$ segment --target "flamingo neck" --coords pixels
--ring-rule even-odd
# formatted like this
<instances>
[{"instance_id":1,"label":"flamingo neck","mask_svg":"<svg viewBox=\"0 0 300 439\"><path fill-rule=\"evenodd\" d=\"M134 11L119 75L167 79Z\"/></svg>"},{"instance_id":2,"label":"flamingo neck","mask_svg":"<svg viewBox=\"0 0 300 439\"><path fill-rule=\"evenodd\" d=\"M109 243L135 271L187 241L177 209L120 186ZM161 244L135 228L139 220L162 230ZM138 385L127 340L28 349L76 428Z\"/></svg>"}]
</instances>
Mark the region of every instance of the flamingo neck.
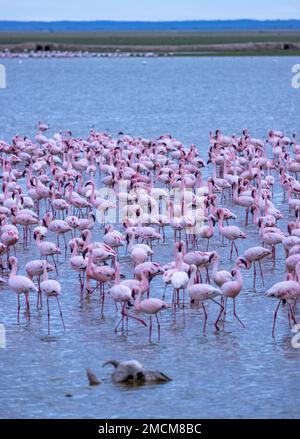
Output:
<instances>
[{"instance_id":1,"label":"flamingo neck","mask_svg":"<svg viewBox=\"0 0 300 439\"><path fill-rule=\"evenodd\" d=\"M119 263L116 262L115 267L115 285L121 284L120 283L120 268Z\"/></svg>"},{"instance_id":2,"label":"flamingo neck","mask_svg":"<svg viewBox=\"0 0 300 439\"><path fill-rule=\"evenodd\" d=\"M86 273L90 273L92 269L92 262L93 252L91 251L90 250L89 255L88 262L86 271L88 272Z\"/></svg>"},{"instance_id":3,"label":"flamingo neck","mask_svg":"<svg viewBox=\"0 0 300 439\"><path fill-rule=\"evenodd\" d=\"M258 220L258 208L255 207L254 210L253 216L253 220L254 224L257 224Z\"/></svg>"},{"instance_id":4,"label":"flamingo neck","mask_svg":"<svg viewBox=\"0 0 300 439\"><path fill-rule=\"evenodd\" d=\"M77 256L77 252L78 248L77 243L78 242L74 241L73 249L72 252L71 257L73 257Z\"/></svg>"},{"instance_id":5,"label":"flamingo neck","mask_svg":"<svg viewBox=\"0 0 300 439\"><path fill-rule=\"evenodd\" d=\"M183 255L180 251L178 254L178 260L177 258L178 264L178 270L181 271L182 271L183 259Z\"/></svg>"},{"instance_id":6,"label":"flamingo neck","mask_svg":"<svg viewBox=\"0 0 300 439\"><path fill-rule=\"evenodd\" d=\"M195 266L192 270L189 281L187 287L188 288L189 288L195 284L196 269Z\"/></svg>"},{"instance_id":7,"label":"flamingo neck","mask_svg":"<svg viewBox=\"0 0 300 439\"><path fill-rule=\"evenodd\" d=\"M219 260L217 259L216 259L213 264L213 276L215 277L217 275L218 269Z\"/></svg>"},{"instance_id":8,"label":"flamingo neck","mask_svg":"<svg viewBox=\"0 0 300 439\"><path fill-rule=\"evenodd\" d=\"M242 287L243 281L241 273L241 269L240 269L239 265L236 264L235 268L236 272L236 280L238 283L240 287Z\"/></svg>"},{"instance_id":9,"label":"flamingo neck","mask_svg":"<svg viewBox=\"0 0 300 439\"><path fill-rule=\"evenodd\" d=\"M130 234L130 238L128 246L128 251L131 251L133 247L135 238L135 235L134 231Z\"/></svg>"},{"instance_id":10,"label":"flamingo neck","mask_svg":"<svg viewBox=\"0 0 300 439\"><path fill-rule=\"evenodd\" d=\"M138 311L140 310L141 298L142 292L141 288L137 288L137 292L138 291L135 298L134 304L134 308Z\"/></svg>"},{"instance_id":11,"label":"flamingo neck","mask_svg":"<svg viewBox=\"0 0 300 439\"><path fill-rule=\"evenodd\" d=\"M148 289L149 285L149 280L145 273L146 272L142 272L142 279L140 283L141 285L141 289L145 291Z\"/></svg>"},{"instance_id":12,"label":"flamingo neck","mask_svg":"<svg viewBox=\"0 0 300 439\"><path fill-rule=\"evenodd\" d=\"M85 249L90 245L91 241L91 232L92 231L88 230L87 229L86 236L84 244L84 247Z\"/></svg>"},{"instance_id":13,"label":"flamingo neck","mask_svg":"<svg viewBox=\"0 0 300 439\"><path fill-rule=\"evenodd\" d=\"M218 227L219 231L222 231L223 229L223 214L218 220Z\"/></svg>"},{"instance_id":14,"label":"flamingo neck","mask_svg":"<svg viewBox=\"0 0 300 439\"><path fill-rule=\"evenodd\" d=\"M269 215L268 214L268 212L269 210L267 197L265 197L265 216Z\"/></svg>"},{"instance_id":15,"label":"flamingo neck","mask_svg":"<svg viewBox=\"0 0 300 439\"><path fill-rule=\"evenodd\" d=\"M216 167L216 163L217 162L213 161L213 169L212 167L213 173L213 179L216 179L217 177Z\"/></svg>"},{"instance_id":16,"label":"flamingo neck","mask_svg":"<svg viewBox=\"0 0 300 439\"><path fill-rule=\"evenodd\" d=\"M96 199L95 194L95 183L93 182L90 183L92 187L91 195L90 196L91 202L95 202Z\"/></svg>"},{"instance_id":17,"label":"flamingo neck","mask_svg":"<svg viewBox=\"0 0 300 439\"><path fill-rule=\"evenodd\" d=\"M46 261L43 266L43 281L47 281L48 279L47 265Z\"/></svg>"},{"instance_id":18,"label":"flamingo neck","mask_svg":"<svg viewBox=\"0 0 300 439\"><path fill-rule=\"evenodd\" d=\"M18 268L17 261L13 261L15 262L12 264L11 274L10 272L10 277L13 277L17 275L17 270Z\"/></svg>"}]
</instances>

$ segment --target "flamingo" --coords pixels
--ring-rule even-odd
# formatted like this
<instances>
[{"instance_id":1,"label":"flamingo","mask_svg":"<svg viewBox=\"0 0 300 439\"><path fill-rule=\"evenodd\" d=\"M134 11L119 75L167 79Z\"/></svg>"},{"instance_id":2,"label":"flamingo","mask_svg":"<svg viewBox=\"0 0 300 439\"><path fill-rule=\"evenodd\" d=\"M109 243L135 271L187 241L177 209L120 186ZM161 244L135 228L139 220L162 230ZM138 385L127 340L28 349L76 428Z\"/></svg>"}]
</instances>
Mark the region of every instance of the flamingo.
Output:
<instances>
[{"instance_id":1,"label":"flamingo","mask_svg":"<svg viewBox=\"0 0 300 439\"><path fill-rule=\"evenodd\" d=\"M272 333L272 336L275 337L275 328L278 311L281 304L288 303L289 315L293 320L296 324L295 315L295 306L296 302L300 297L300 287L299 282L293 279L289 276L288 280L279 282L275 284L269 289L267 291L265 296L275 298L279 301L274 314ZM296 274L299 281L300 278L300 264L298 263L296 267Z\"/></svg>"},{"instance_id":2,"label":"flamingo","mask_svg":"<svg viewBox=\"0 0 300 439\"><path fill-rule=\"evenodd\" d=\"M251 247L244 251L243 257L250 263L253 264L253 286L255 289L256 281L256 265L254 265L258 262L260 269L260 273L263 285L264 285L263 271L261 265L261 260L270 255L271 255L271 251L270 250L263 247L258 246L252 247Z\"/></svg>"},{"instance_id":3,"label":"flamingo","mask_svg":"<svg viewBox=\"0 0 300 439\"><path fill-rule=\"evenodd\" d=\"M76 239L73 239L70 246L72 251L70 259L70 265L73 270L78 273L79 280L81 289L81 291L84 285L84 276L87 266L87 262L84 256L78 255L78 238L74 238Z\"/></svg>"},{"instance_id":4,"label":"flamingo","mask_svg":"<svg viewBox=\"0 0 300 439\"><path fill-rule=\"evenodd\" d=\"M115 302L119 302L122 304L121 317L119 321L115 327L115 333L122 322L122 326L123 328L124 318L128 322L129 317L134 319L146 326L148 325L144 321L128 313L126 309L126 304L131 303L132 297L132 289L124 283L120 283L120 266L117 261L115 264L115 282L114 286L110 288L108 292L114 300Z\"/></svg>"},{"instance_id":5,"label":"flamingo","mask_svg":"<svg viewBox=\"0 0 300 439\"><path fill-rule=\"evenodd\" d=\"M221 287L225 282L232 281L233 279L232 274L229 272L225 270L218 271L218 265L220 258L220 256L216 253L215 253L212 258L213 264L213 269L212 278L218 287Z\"/></svg>"},{"instance_id":6,"label":"flamingo","mask_svg":"<svg viewBox=\"0 0 300 439\"><path fill-rule=\"evenodd\" d=\"M46 258L47 261L47 257L51 256L56 270L56 274L58 275L58 271L56 262L54 258L54 255L58 255L62 253L61 249L55 244L50 241L42 241L41 238L39 231L35 231L37 232L34 232L34 238L36 241L37 247L39 248L40 254L41 256Z\"/></svg>"},{"instance_id":7,"label":"flamingo","mask_svg":"<svg viewBox=\"0 0 300 439\"><path fill-rule=\"evenodd\" d=\"M68 223L66 221L58 219L57 220L53 220L53 216L51 212L46 212L43 220L45 228L46 227L51 231L57 234L57 245L59 248L59 236L62 235L64 240L65 246L65 253L67 248L67 244L65 236L66 233L71 231L72 230Z\"/></svg>"},{"instance_id":8,"label":"flamingo","mask_svg":"<svg viewBox=\"0 0 300 439\"><path fill-rule=\"evenodd\" d=\"M214 232L214 228L215 222L213 215L209 215L208 220L208 225L202 226L199 230L197 234L203 239L206 239L207 241L206 252L208 251L209 247L210 240L213 236Z\"/></svg>"},{"instance_id":9,"label":"flamingo","mask_svg":"<svg viewBox=\"0 0 300 439\"><path fill-rule=\"evenodd\" d=\"M17 295L18 299L18 304L17 323L19 323L20 309L20 295L23 294L25 295L27 313L30 321L30 309L29 294L31 291L38 292L37 288L34 284L28 277L21 275L17 275L18 265L18 261L16 257L10 257L8 261L11 268L11 270L8 281L8 285L10 289L14 291Z\"/></svg>"},{"instance_id":10,"label":"flamingo","mask_svg":"<svg viewBox=\"0 0 300 439\"><path fill-rule=\"evenodd\" d=\"M224 214L223 212L220 208L218 212L218 225L220 234L222 237L227 239L231 241L230 257L230 261L232 257L233 247L235 248L237 256L238 256L238 251L237 247L235 243L235 240L240 239L244 239L246 238L246 234L239 229L238 227L234 226L223 226L223 222Z\"/></svg>"},{"instance_id":11,"label":"flamingo","mask_svg":"<svg viewBox=\"0 0 300 439\"><path fill-rule=\"evenodd\" d=\"M196 265L191 265L191 273L187 288L191 303L197 302L201 302L202 307L204 312L203 334L205 334L206 330L206 326L208 315L204 303L205 301L210 300L219 305L221 309L220 314L221 315L224 309L223 305L215 300L215 297L221 296L222 294L221 290L209 284L201 283L195 283L195 278L197 269ZM216 330L219 330L217 323L219 319L219 316L215 323Z\"/></svg>"},{"instance_id":12,"label":"flamingo","mask_svg":"<svg viewBox=\"0 0 300 439\"><path fill-rule=\"evenodd\" d=\"M110 224L105 227L105 230L103 238L103 242L108 245L112 248L115 249L115 247L118 251L118 247L123 246L124 246L125 241L125 237L118 231L114 229L113 225Z\"/></svg>"},{"instance_id":13,"label":"flamingo","mask_svg":"<svg viewBox=\"0 0 300 439\"><path fill-rule=\"evenodd\" d=\"M62 322L63 328L65 331L65 326L61 307L60 303L59 298L61 294L61 286L59 282L55 280L51 279L48 279L47 261L43 260L43 280L40 285L41 290L44 295L46 296L47 304L48 326L48 335L50 335L50 313L49 298L51 297L55 297L58 305L60 316Z\"/></svg>"},{"instance_id":14,"label":"flamingo","mask_svg":"<svg viewBox=\"0 0 300 439\"><path fill-rule=\"evenodd\" d=\"M100 291L102 304L101 309L101 315L103 315L105 297L104 284L109 281L112 280L115 275L115 271L113 268L106 266L97 266L91 262L93 262L94 250L90 248L88 252L89 256L86 271L86 290L87 294L91 294L97 287L100 283ZM90 279L96 280L97 284L93 291L91 288L90 285Z\"/></svg>"},{"instance_id":15,"label":"flamingo","mask_svg":"<svg viewBox=\"0 0 300 439\"><path fill-rule=\"evenodd\" d=\"M250 263L245 259L241 257L238 257L235 264L234 271L236 275L236 280L228 281L224 283L221 287L221 291L223 296L225 300L225 307L220 314L216 322L217 325L223 312L226 313L226 308L227 298L231 298L233 301L233 311L234 317L238 320L240 324L244 327L244 323L241 321L236 312L236 307L235 300L239 293L240 293L243 286L243 281L241 273L241 265L243 265L246 269L250 268Z\"/></svg>"},{"instance_id":16,"label":"flamingo","mask_svg":"<svg viewBox=\"0 0 300 439\"><path fill-rule=\"evenodd\" d=\"M189 279L189 278L186 272L182 270L183 259L183 255L181 252L177 252L176 257L176 265L175 270L171 277L171 283L173 287L173 306L179 305L179 294L180 290L183 290L183 307L184 305L184 293L188 283Z\"/></svg>"},{"instance_id":17,"label":"flamingo","mask_svg":"<svg viewBox=\"0 0 300 439\"><path fill-rule=\"evenodd\" d=\"M134 300L134 308L138 313L142 313L150 316L149 333L149 341L151 344L152 336L152 315L155 315L156 321L157 322L158 340L160 340L160 324L158 316L158 312L173 307L164 301L157 298L150 298L141 300L142 292L140 288L136 288L132 293L132 296Z\"/></svg>"},{"instance_id":18,"label":"flamingo","mask_svg":"<svg viewBox=\"0 0 300 439\"><path fill-rule=\"evenodd\" d=\"M42 309L42 296L40 286L40 279L43 274L44 268L44 260L37 259L39 260L32 260L25 265L25 269L28 277L31 281L35 276L37 278L38 286L37 308L41 307ZM54 271L54 267L48 263L47 263L46 267L48 272Z\"/></svg>"}]
</instances>

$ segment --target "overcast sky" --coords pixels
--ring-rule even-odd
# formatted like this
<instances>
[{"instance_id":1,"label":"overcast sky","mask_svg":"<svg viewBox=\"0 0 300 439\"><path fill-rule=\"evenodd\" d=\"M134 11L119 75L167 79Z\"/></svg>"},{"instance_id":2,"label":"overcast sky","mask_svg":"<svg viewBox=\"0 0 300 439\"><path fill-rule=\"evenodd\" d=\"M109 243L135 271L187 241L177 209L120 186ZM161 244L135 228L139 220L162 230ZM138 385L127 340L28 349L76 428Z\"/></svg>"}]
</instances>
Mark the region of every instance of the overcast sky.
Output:
<instances>
[{"instance_id":1,"label":"overcast sky","mask_svg":"<svg viewBox=\"0 0 300 439\"><path fill-rule=\"evenodd\" d=\"M244 18L267 19L285 19L300 18L300 0L193 0L0 0L0 20L173 20L204 19L231 19Z\"/></svg>"}]
</instances>

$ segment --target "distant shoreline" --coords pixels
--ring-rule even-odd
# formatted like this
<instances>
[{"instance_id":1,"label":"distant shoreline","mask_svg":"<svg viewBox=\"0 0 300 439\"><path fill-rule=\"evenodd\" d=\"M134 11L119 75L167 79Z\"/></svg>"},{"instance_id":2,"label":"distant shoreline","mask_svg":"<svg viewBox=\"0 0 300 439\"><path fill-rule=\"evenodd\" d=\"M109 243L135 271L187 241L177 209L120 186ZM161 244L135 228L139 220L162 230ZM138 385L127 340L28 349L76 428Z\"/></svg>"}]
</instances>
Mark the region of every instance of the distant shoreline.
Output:
<instances>
[{"instance_id":1,"label":"distant shoreline","mask_svg":"<svg viewBox=\"0 0 300 439\"><path fill-rule=\"evenodd\" d=\"M87 52L95 56L101 55L106 56L146 56L150 53L154 56L222 56L226 55L233 56L300 56L300 31L294 32L273 31L269 32L180 32L102 32L71 32L0 32L0 51L8 56L10 53L30 56L30 54L49 53L68 52L72 53L79 52Z\"/></svg>"}]
</instances>

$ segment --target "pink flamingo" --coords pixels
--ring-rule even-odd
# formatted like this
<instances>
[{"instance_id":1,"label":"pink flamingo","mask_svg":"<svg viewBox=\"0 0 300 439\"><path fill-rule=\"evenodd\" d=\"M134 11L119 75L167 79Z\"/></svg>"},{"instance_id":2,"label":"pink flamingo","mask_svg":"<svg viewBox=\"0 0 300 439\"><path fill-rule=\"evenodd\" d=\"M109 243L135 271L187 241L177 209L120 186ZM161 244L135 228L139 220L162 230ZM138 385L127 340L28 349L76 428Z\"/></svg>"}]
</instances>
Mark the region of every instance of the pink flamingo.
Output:
<instances>
[{"instance_id":1,"label":"pink flamingo","mask_svg":"<svg viewBox=\"0 0 300 439\"><path fill-rule=\"evenodd\" d=\"M105 296L104 285L106 282L110 281L114 278L115 274L115 270L113 268L106 266L97 266L91 262L93 262L93 258L94 250L90 248L88 262L86 270L86 290L87 294L92 294L94 290L98 287L98 284L100 284L100 291L102 304L101 309L101 315L103 315L104 307ZM90 282L91 278L97 282L96 287L92 290L90 286Z\"/></svg>"},{"instance_id":2,"label":"pink flamingo","mask_svg":"<svg viewBox=\"0 0 300 439\"><path fill-rule=\"evenodd\" d=\"M50 256L52 257L56 272L58 276L58 271L56 262L54 258L54 255L58 255L62 253L60 248L55 244L49 241L43 241L41 240L41 236L39 232L34 232L34 238L36 241L37 246L39 249L41 256L46 258Z\"/></svg>"},{"instance_id":3,"label":"pink flamingo","mask_svg":"<svg viewBox=\"0 0 300 439\"><path fill-rule=\"evenodd\" d=\"M42 309L42 296L40 286L40 279L43 274L44 268L44 260L32 260L25 265L25 269L28 277L31 281L35 276L37 278L38 286L37 308L41 307ZM54 267L48 263L47 263L46 267L48 272L54 271Z\"/></svg>"},{"instance_id":4,"label":"pink flamingo","mask_svg":"<svg viewBox=\"0 0 300 439\"><path fill-rule=\"evenodd\" d=\"M65 247L65 253L67 249L67 245L65 235L66 233L71 231L72 229L71 228L66 221L58 219L57 220L53 220L53 216L51 212L46 212L43 219L44 225L46 227L57 235L57 246L59 246L59 236L63 236Z\"/></svg>"},{"instance_id":5,"label":"pink flamingo","mask_svg":"<svg viewBox=\"0 0 300 439\"><path fill-rule=\"evenodd\" d=\"M205 225L200 228L197 234L203 239L206 239L207 241L206 251L208 251L209 247L210 239L213 237L214 233L214 229L215 221L213 215L209 215L208 220L208 225Z\"/></svg>"},{"instance_id":6,"label":"pink flamingo","mask_svg":"<svg viewBox=\"0 0 300 439\"><path fill-rule=\"evenodd\" d=\"M273 322L272 335L274 338L275 334L275 328L278 311L281 304L289 303L288 304L289 319L291 317L294 323L296 324L295 313L295 308L296 302L300 297L300 287L299 283L300 275L300 263L298 263L295 270L298 281L294 280L291 275L288 275L288 280L279 282L275 284L266 292L266 296L269 297L275 298L279 300L278 304L275 310Z\"/></svg>"},{"instance_id":7,"label":"pink flamingo","mask_svg":"<svg viewBox=\"0 0 300 439\"><path fill-rule=\"evenodd\" d=\"M203 333L205 334L208 315L204 303L205 301L210 300L219 305L221 309L220 314L221 315L224 309L223 305L215 300L215 297L221 296L222 294L220 289L213 286L209 284L199 283L195 283L195 280L197 268L195 265L191 265L191 273L187 288L188 293L191 301L191 303L197 302L201 302L202 307L204 312L204 316ZM216 330L219 330L217 323L219 319L219 316L215 323Z\"/></svg>"},{"instance_id":8,"label":"pink flamingo","mask_svg":"<svg viewBox=\"0 0 300 439\"><path fill-rule=\"evenodd\" d=\"M235 243L235 240L240 239L244 239L246 238L246 234L239 229L238 227L234 226L223 226L223 222L224 214L223 212L220 208L217 213L219 218L218 220L218 224L220 235L224 238L228 239L231 243L230 256L230 261L232 257L233 247L235 248L237 256L238 256L238 251L237 247Z\"/></svg>"},{"instance_id":9,"label":"pink flamingo","mask_svg":"<svg viewBox=\"0 0 300 439\"><path fill-rule=\"evenodd\" d=\"M183 307L184 305L184 293L187 286L189 280L188 276L186 272L182 270L183 259L183 255L181 252L177 252L176 255L176 265L175 270L171 278L171 283L173 287L173 306L179 305L179 294L180 290L183 290ZM176 248L176 243L175 245L175 250Z\"/></svg>"},{"instance_id":10,"label":"pink flamingo","mask_svg":"<svg viewBox=\"0 0 300 439\"><path fill-rule=\"evenodd\" d=\"M6 246L7 258L9 258L10 252L10 247L13 247L15 255L16 253L15 246L19 239L19 234L17 230L16 231L12 229L8 229L8 230L2 232L0 237L1 243Z\"/></svg>"},{"instance_id":11,"label":"pink flamingo","mask_svg":"<svg viewBox=\"0 0 300 439\"><path fill-rule=\"evenodd\" d=\"M84 277L87 266L87 262L84 257L85 256L79 255L78 254L78 242L77 244L78 239L76 238L75 237L70 245L72 253L71 254L70 261L70 265L73 270L78 273L78 274L81 292L84 285Z\"/></svg>"},{"instance_id":12,"label":"pink flamingo","mask_svg":"<svg viewBox=\"0 0 300 439\"><path fill-rule=\"evenodd\" d=\"M142 292L140 288L136 288L132 293L132 297L134 298L134 307L137 312L145 314L150 316L149 335L149 342L151 342L152 336L152 315L155 315L156 321L157 322L158 340L160 340L160 324L158 316L158 312L172 307L173 306L157 298L150 298L141 300Z\"/></svg>"},{"instance_id":13,"label":"pink flamingo","mask_svg":"<svg viewBox=\"0 0 300 439\"><path fill-rule=\"evenodd\" d=\"M253 273L253 285L255 289L256 281L256 262L258 262L260 269L260 273L263 285L264 285L263 271L262 270L261 264L261 260L270 255L271 255L271 251L270 250L263 247L257 246L249 248L244 252L244 258L253 265L254 270Z\"/></svg>"},{"instance_id":14,"label":"pink flamingo","mask_svg":"<svg viewBox=\"0 0 300 439\"><path fill-rule=\"evenodd\" d=\"M50 335L50 312L49 299L50 297L54 297L56 298L59 310L60 316L64 330L65 330L65 326L60 303L59 298L61 294L61 286L59 282L55 280L51 279L48 279L47 262L48 261L43 261L44 266L43 273L43 280L40 285L41 290L42 292L46 297L47 303L48 325L48 335Z\"/></svg>"},{"instance_id":15,"label":"pink flamingo","mask_svg":"<svg viewBox=\"0 0 300 439\"><path fill-rule=\"evenodd\" d=\"M128 313L126 309L126 304L131 303L132 297L132 289L124 283L120 283L120 267L118 261L115 264L115 283L113 287L108 291L111 295L115 302L119 302L122 304L121 317L119 321L115 327L115 333L122 322L122 329L123 327L125 317L128 325L128 318L133 318L141 323L145 326L148 326L144 321ZM137 289L137 286L133 287Z\"/></svg>"},{"instance_id":16,"label":"pink flamingo","mask_svg":"<svg viewBox=\"0 0 300 439\"><path fill-rule=\"evenodd\" d=\"M238 295L242 289L243 285L243 281L241 273L241 265L243 265L246 269L250 268L250 263L245 259L239 256L236 261L235 266L233 271L236 275L236 280L229 281L224 283L221 287L221 291L223 296L225 300L224 315L226 315L226 310L227 298L233 299L233 312L234 316L240 323L244 327L243 323L238 316L236 312L236 307L235 300ZM217 324L223 312L223 310L219 316L216 323Z\"/></svg>"},{"instance_id":17,"label":"pink flamingo","mask_svg":"<svg viewBox=\"0 0 300 439\"><path fill-rule=\"evenodd\" d=\"M232 274L226 270L222 270L218 271L218 265L220 258L220 256L216 253L215 253L212 258L213 264L213 269L212 278L218 287L220 287L226 282L233 280Z\"/></svg>"},{"instance_id":18,"label":"pink flamingo","mask_svg":"<svg viewBox=\"0 0 300 439\"><path fill-rule=\"evenodd\" d=\"M29 295L30 291L38 292L38 290L32 281L28 277L20 275L17 275L18 261L16 257L10 257L8 262L11 267L11 271L9 276L8 285L10 289L14 291L17 295L18 299L18 306L17 321L19 324L20 306L20 294L24 294L26 302L26 307L29 320L30 320L30 308Z\"/></svg>"}]
</instances>

